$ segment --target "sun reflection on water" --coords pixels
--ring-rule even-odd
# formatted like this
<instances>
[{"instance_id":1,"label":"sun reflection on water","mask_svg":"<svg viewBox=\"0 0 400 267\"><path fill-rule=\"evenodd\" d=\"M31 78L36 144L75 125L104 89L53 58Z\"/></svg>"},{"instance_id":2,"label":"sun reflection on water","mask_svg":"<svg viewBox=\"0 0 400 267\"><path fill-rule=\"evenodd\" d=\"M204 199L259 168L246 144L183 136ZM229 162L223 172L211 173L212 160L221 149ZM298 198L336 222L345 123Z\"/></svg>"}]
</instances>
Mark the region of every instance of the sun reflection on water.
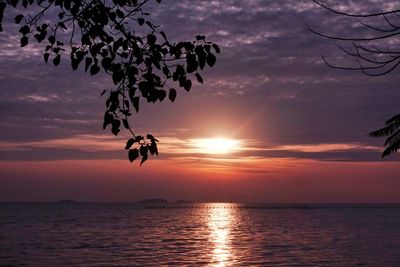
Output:
<instances>
[{"instance_id":1,"label":"sun reflection on water","mask_svg":"<svg viewBox=\"0 0 400 267\"><path fill-rule=\"evenodd\" d=\"M221 204L211 204L209 208L208 226L210 230L210 242L214 245L212 258L213 260L213 266L226 266L230 262L232 262L232 257L233 257L230 244L231 240L231 233L232 225L234 218L233 210L230 204L219 203Z\"/></svg>"}]
</instances>

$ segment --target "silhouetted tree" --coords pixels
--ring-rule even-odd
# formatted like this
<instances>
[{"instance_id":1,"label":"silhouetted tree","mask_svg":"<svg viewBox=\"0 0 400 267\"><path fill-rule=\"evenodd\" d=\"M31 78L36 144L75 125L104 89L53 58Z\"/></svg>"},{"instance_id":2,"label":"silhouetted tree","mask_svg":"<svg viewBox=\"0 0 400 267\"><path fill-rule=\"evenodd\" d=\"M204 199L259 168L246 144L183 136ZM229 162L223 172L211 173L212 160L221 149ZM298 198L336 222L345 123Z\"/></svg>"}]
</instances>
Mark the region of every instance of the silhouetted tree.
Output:
<instances>
[{"instance_id":1,"label":"silhouetted tree","mask_svg":"<svg viewBox=\"0 0 400 267\"><path fill-rule=\"evenodd\" d=\"M400 46L398 42L400 35L400 9L388 11L364 14L355 14L340 11L330 7L326 1L316 0L312 0L318 5L332 13L349 19L352 19L362 27L362 31L357 35L345 36L326 34L309 27L310 31L319 36L332 40L341 51L350 58L356 59L351 63L345 63L335 64L330 62L322 55L324 62L330 67L337 69L359 71L369 76L382 76L396 69L400 64ZM386 147L382 154L382 158L395 152L400 148L400 114L399 114L386 121L386 126L378 130L369 133L370 136L377 137L387 137L384 146Z\"/></svg>"},{"instance_id":2,"label":"silhouetted tree","mask_svg":"<svg viewBox=\"0 0 400 267\"><path fill-rule=\"evenodd\" d=\"M205 36L197 35L194 41L171 43L164 32L160 30L158 25L153 24L148 18L150 14L143 11L143 6L151 0L9 0L0 0L0 32L3 31L3 22L4 14L13 14L12 9L20 14L15 16L14 21L20 25L19 31L21 35L20 44L22 48L33 41L43 44L45 50L43 56L45 63L51 61L56 66L60 64L61 58L66 52L70 55L69 60L73 70L77 70L81 64L90 75L97 75L101 70L110 75L115 87L102 92L101 96L108 92L104 117L103 129L109 127L114 135L118 134L122 126L132 134L125 147L128 151L128 157L131 162L141 156L141 164L148 159L148 153L158 155L157 144L158 140L151 134L144 136L134 134L128 120L132 113L138 112L142 100L154 103L163 101L167 98L174 103L178 92L174 87L178 86L187 91L191 90L193 77L201 84L203 79L199 72L207 66L212 67L216 62L215 53L220 53L220 49L216 44L206 41Z\"/></svg>"}]
</instances>

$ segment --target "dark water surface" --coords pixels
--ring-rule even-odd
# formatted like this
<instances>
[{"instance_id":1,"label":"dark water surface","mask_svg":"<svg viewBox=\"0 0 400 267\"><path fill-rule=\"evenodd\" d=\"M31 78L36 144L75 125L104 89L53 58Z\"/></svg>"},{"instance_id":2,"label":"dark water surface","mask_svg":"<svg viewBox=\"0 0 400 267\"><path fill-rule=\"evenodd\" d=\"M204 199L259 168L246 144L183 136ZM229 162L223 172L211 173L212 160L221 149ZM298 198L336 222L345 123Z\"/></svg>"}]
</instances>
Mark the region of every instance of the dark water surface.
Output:
<instances>
[{"instance_id":1,"label":"dark water surface","mask_svg":"<svg viewBox=\"0 0 400 267\"><path fill-rule=\"evenodd\" d=\"M317 205L298 206L284 205L253 205L217 203L211 204L198 204L162 205L151 208L132 204L107 204L85 203L68 204L54 203L0 203L0 265L35 266L180 266L184 265L239 266L400 266L400 206L388 205L379 206Z\"/></svg>"}]
</instances>

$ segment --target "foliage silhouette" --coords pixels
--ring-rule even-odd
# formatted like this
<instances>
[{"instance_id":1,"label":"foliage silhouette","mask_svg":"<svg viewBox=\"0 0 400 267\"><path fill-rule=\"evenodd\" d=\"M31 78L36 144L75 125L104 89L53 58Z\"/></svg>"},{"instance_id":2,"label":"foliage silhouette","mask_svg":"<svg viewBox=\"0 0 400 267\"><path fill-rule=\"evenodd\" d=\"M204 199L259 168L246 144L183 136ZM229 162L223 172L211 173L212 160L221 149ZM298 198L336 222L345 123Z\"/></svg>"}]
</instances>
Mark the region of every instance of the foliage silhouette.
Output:
<instances>
[{"instance_id":1,"label":"foliage silhouette","mask_svg":"<svg viewBox=\"0 0 400 267\"><path fill-rule=\"evenodd\" d=\"M158 155L157 140L151 133L144 136L135 134L128 119L135 113L139 112L141 101L146 100L153 103L162 102L167 98L174 103L177 96L176 85L187 91L191 90L193 77L200 83L204 81L199 72L207 66L213 67L216 62L215 53L220 53L219 45L206 41L205 36L197 35L194 41L187 41L172 43L168 40L166 34L148 19L149 13L144 12L143 7L151 0L114 0L110 1L92 0L0 0L0 32L3 31L3 18L7 10L15 9L19 14L14 18L14 22L20 25L19 31L21 35L20 44L22 48L34 40L46 47L42 58L47 63L51 60L55 67L60 64L62 56L66 53L70 54L70 63L73 70L77 70L83 64L84 70L92 75L96 75L102 70L110 76L116 88L105 90L100 95L108 94L104 116L103 129L110 128L113 135L118 135L122 127L131 133L132 137L127 142L128 157L131 162L141 157L141 164L148 160L148 153ZM52 12L57 12L57 16L44 16ZM162 0L156 0L159 4Z\"/></svg>"},{"instance_id":2,"label":"foliage silhouette","mask_svg":"<svg viewBox=\"0 0 400 267\"><path fill-rule=\"evenodd\" d=\"M385 75L395 70L400 64L400 50L390 48L388 43L393 43L398 46L397 40L400 35L400 9L388 11L364 14L356 14L344 12L331 8L325 1L317 0L312 0L318 5L333 14L347 18L356 20L362 27L365 32L358 35L348 36L341 36L325 34L310 27L308 27L310 31L317 35L334 41L335 45L347 56L356 60L358 65L350 64L346 66L342 65L337 65L330 62L322 55L325 64L332 68L347 70L360 71L366 75L371 76L380 76ZM385 137L387 138L384 144L385 148L381 156L384 157L396 152L400 147L400 113L387 121L385 127L369 133L368 135L374 137ZM372 23L379 19L384 23L384 26L376 26ZM350 47L346 44L351 43Z\"/></svg>"}]
</instances>

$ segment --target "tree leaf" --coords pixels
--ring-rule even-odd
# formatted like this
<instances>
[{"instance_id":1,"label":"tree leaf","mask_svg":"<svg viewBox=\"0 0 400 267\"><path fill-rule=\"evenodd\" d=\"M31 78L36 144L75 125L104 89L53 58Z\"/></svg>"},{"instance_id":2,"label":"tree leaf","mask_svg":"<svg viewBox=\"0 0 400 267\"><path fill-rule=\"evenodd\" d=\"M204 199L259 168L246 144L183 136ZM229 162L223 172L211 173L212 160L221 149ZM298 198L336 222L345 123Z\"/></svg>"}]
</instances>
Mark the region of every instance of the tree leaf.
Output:
<instances>
[{"instance_id":1,"label":"tree leaf","mask_svg":"<svg viewBox=\"0 0 400 267\"><path fill-rule=\"evenodd\" d=\"M139 156L139 152L137 148L133 149L130 149L128 153L128 157L130 161L131 162L132 162L138 158Z\"/></svg>"},{"instance_id":2,"label":"tree leaf","mask_svg":"<svg viewBox=\"0 0 400 267\"><path fill-rule=\"evenodd\" d=\"M91 75L95 75L100 71L100 67L96 65L92 65L90 68L90 73Z\"/></svg>"},{"instance_id":3,"label":"tree leaf","mask_svg":"<svg viewBox=\"0 0 400 267\"><path fill-rule=\"evenodd\" d=\"M169 89L168 99L169 98L171 102L174 102L176 98L177 94L176 90L173 88Z\"/></svg>"},{"instance_id":4,"label":"tree leaf","mask_svg":"<svg viewBox=\"0 0 400 267\"><path fill-rule=\"evenodd\" d=\"M196 73L195 76L196 77L198 82L203 84L203 79L199 73Z\"/></svg>"},{"instance_id":5,"label":"tree leaf","mask_svg":"<svg viewBox=\"0 0 400 267\"><path fill-rule=\"evenodd\" d=\"M147 134L146 138L152 141L156 140L153 135L149 134Z\"/></svg>"},{"instance_id":6,"label":"tree leaf","mask_svg":"<svg viewBox=\"0 0 400 267\"><path fill-rule=\"evenodd\" d=\"M164 90L159 90L158 93L158 98L161 103L166 97L166 91Z\"/></svg>"},{"instance_id":7,"label":"tree leaf","mask_svg":"<svg viewBox=\"0 0 400 267\"><path fill-rule=\"evenodd\" d=\"M136 112L139 112L139 97L134 97L132 103L133 107L135 108Z\"/></svg>"},{"instance_id":8,"label":"tree leaf","mask_svg":"<svg viewBox=\"0 0 400 267\"><path fill-rule=\"evenodd\" d=\"M192 87L192 83L191 80L187 80L184 82L184 86L183 86L186 91L190 91L191 87Z\"/></svg>"},{"instance_id":9,"label":"tree leaf","mask_svg":"<svg viewBox=\"0 0 400 267\"><path fill-rule=\"evenodd\" d=\"M23 36L20 40L20 46L23 47L27 45L29 41L28 37L27 36Z\"/></svg>"},{"instance_id":10,"label":"tree leaf","mask_svg":"<svg viewBox=\"0 0 400 267\"><path fill-rule=\"evenodd\" d=\"M149 150L152 155L156 154L158 157L158 150L156 142L154 141L153 143L152 141L149 147Z\"/></svg>"},{"instance_id":11,"label":"tree leaf","mask_svg":"<svg viewBox=\"0 0 400 267\"><path fill-rule=\"evenodd\" d=\"M126 119L122 119L123 124L126 129L130 129L130 127L128 121Z\"/></svg>"},{"instance_id":12,"label":"tree leaf","mask_svg":"<svg viewBox=\"0 0 400 267\"><path fill-rule=\"evenodd\" d=\"M45 53L43 54L44 60L47 64L48 63L49 55L49 53Z\"/></svg>"},{"instance_id":13,"label":"tree leaf","mask_svg":"<svg viewBox=\"0 0 400 267\"><path fill-rule=\"evenodd\" d=\"M19 30L19 32L23 34L24 35L28 34L30 31L30 29L28 25L26 25L22 26Z\"/></svg>"},{"instance_id":14,"label":"tree leaf","mask_svg":"<svg viewBox=\"0 0 400 267\"><path fill-rule=\"evenodd\" d=\"M140 166L148 159L148 155L146 153L143 157L142 155L142 159L140 165Z\"/></svg>"},{"instance_id":15,"label":"tree leaf","mask_svg":"<svg viewBox=\"0 0 400 267\"><path fill-rule=\"evenodd\" d=\"M205 36L203 35L196 35L196 39L197 41L204 40L205 40Z\"/></svg>"},{"instance_id":16,"label":"tree leaf","mask_svg":"<svg viewBox=\"0 0 400 267\"><path fill-rule=\"evenodd\" d=\"M14 20L16 24L19 24L22 20L24 17L24 15L22 14L20 14L16 16Z\"/></svg>"},{"instance_id":17,"label":"tree leaf","mask_svg":"<svg viewBox=\"0 0 400 267\"><path fill-rule=\"evenodd\" d=\"M120 131L120 124L121 124L119 120L118 119L114 119L111 123L112 124L112 128L111 130L114 135L117 136Z\"/></svg>"},{"instance_id":18,"label":"tree leaf","mask_svg":"<svg viewBox=\"0 0 400 267\"><path fill-rule=\"evenodd\" d=\"M130 149L135 142L135 139L134 138L130 138L127 142L125 148L126 150Z\"/></svg>"},{"instance_id":19,"label":"tree leaf","mask_svg":"<svg viewBox=\"0 0 400 267\"><path fill-rule=\"evenodd\" d=\"M220 53L220 49L218 45L216 44L212 44L212 46L216 52L216 53Z\"/></svg>"},{"instance_id":20,"label":"tree leaf","mask_svg":"<svg viewBox=\"0 0 400 267\"><path fill-rule=\"evenodd\" d=\"M216 62L216 58L212 53L208 53L206 59L207 64L211 67L213 67L214 66Z\"/></svg>"},{"instance_id":21,"label":"tree leaf","mask_svg":"<svg viewBox=\"0 0 400 267\"><path fill-rule=\"evenodd\" d=\"M85 62L85 72L87 72L87 69L88 71L90 64L91 66L92 60L92 58L90 57L86 57ZM93 74L91 73L91 75L95 75Z\"/></svg>"},{"instance_id":22,"label":"tree leaf","mask_svg":"<svg viewBox=\"0 0 400 267\"><path fill-rule=\"evenodd\" d=\"M52 35L48 37L48 40L50 44L54 44L56 40L54 36Z\"/></svg>"},{"instance_id":23,"label":"tree leaf","mask_svg":"<svg viewBox=\"0 0 400 267\"><path fill-rule=\"evenodd\" d=\"M143 144L140 148L140 155L143 156L147 155L148 151L148 147L144 145Z\"/></svg>"},{"instance_id":24,"label":"tree leaf","mask_svg":"<svg viewBox=\"0 0 400 267\"><path fill-rule=\"evenodd\" d=\"M139 25L141 26L142 25L146 22L145 21L143 18L138 18L138 20L137 20Z\"/></svg>"},{"instance_id":25,"label":"tree leaf","mask_svg":"<svg viewBox=\"0 0 400 267\"><path fill-rule=\"evenodd\" d=\"M60 64L60 60L61 56L58 54L53 60L53 64L56 66Z\"/></svg>"}]
</instances>

